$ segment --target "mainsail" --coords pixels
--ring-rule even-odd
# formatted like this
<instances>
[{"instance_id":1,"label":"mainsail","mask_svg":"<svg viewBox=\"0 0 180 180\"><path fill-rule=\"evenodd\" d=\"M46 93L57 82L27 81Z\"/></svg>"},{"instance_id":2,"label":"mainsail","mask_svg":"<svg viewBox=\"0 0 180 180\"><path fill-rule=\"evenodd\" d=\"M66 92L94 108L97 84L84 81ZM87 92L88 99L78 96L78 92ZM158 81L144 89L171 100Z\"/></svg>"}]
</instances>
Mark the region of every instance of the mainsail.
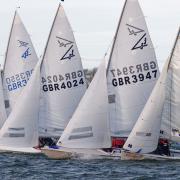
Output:
<instances>
[{"instance_id":1,"label":"mainsail","mask_svg":"<svg viewBox=\"0 0 180 180\"><path fill-rule=\"evenodd\" d=\"M41 101L39 117L39 128L40 136L45 137L59 137L63 131L71 117L81 98L84 94L86 89L86 85L81 60L75 40L72 30L64 11L62 6L60 5L57 11L50 33L44 54L41 69Z\"/></svg>"},{"instance_id":2,"label":"mainsail","mask_svg":"<svg viewBox=\"0 0 180 180\"><path fill-rule=\"evenodd\" d=\"M166 97L165 99L163 112L161 130L161 136L164 137L165 137L174 141L180 141L180 123L179 119L180 115L180 69L180 30L179 30L173 49L171 55L171 60L169 66L167 78L166 83Z\"/></svg>"},{"instance_id":3,"label":"mainsail","mask_svg":"<svg viewBox=\"0 0 180 180\"><path fill-rule=\"evenodd\" d=\"M10 34L6 53L4 66L3 75L3 86L4 90L5 104L7 115L8 116L13 108L16 102L19 95L29 79L38 60L37 56L29 36L17 12L15 12L14 18Z\"/></svg>"},{"instance_id":4,"label":"mainsail","mask_svg":"<svg viewBox=\"0 0 180 180\"><path fill-rule=\"evenodd\" d=\"M108 107L107 90L106 73L105 60L103 60L90 85L82 99L72 118L65 129L58 143L58 145L70 148L87 148L91 149L96 148L104 148L111 147L111 142L109 130Z\"/></svg>"},{"instance_id":5,"label":"mainsail","mask_svg":"<svg viewBox=\"0 0 180 180\"><path fill-rule=\"evenodd\" d=\"M111 130L111 135L121 137L127 137L131 131L143 108L154 86L159 75L159 71L153 45L151 41L143 14L137 0L126 0L119 22L114 42L110 56L109 63L107 69L108 94L109 104L109 115Z\"/></svg>"},{"instance_id":6,"label":"mainsail","mask_svg":"<svg viewBox=\"0 0 180 180\"><path fill-rule=\"evenodd\" d=\"M17 101L9 116L1 129L0 134L0 148L1 150L5 150L7 149L13 151L18 151L18 149L27 148L31 148L38 145L38 119L39 105L40 83L40 64L41 62L39 61L36 66L32 75L26 87L22 90L21 94L22 95L17 98Z\"/></svg>"},{"instance_id":7,"label":"mainsail","mask_svg":"<svg viewBox=\"0 0 180 180\"><path fill-rule=\"evenodd\" d=\"M161 130L162 135L165 133L171 137L170 133L172 129L169 129L169 127L179 128L178 116L179 112L179 90L178 92L179 87L180 63L179 58L180 60L179 51L179 44L180 32L179 32L173 49L170 58L166 62L162 72L158 81L153 90L151 95L146 104L144 109L141 114L138 120L128 138L124 146L124 149L134 152L149 153L153 151L157 148L158 141L160 134L160 128ZM167 111L167 103L171 105L171 111ZM173 124L170 126L170 122ZM170 95L170 97L167 96Z\"/></svg>"}]
</instances>

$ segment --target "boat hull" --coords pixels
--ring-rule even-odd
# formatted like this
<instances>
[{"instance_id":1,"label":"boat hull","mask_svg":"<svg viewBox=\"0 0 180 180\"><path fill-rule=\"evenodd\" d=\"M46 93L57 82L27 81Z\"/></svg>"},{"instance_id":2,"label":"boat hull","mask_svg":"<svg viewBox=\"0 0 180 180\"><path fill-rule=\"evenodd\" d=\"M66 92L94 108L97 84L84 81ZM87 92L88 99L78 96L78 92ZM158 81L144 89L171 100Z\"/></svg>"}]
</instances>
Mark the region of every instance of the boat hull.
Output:
<instances>
[{"instance_id":1,"label":"boat hull","mask_svg":"<svg viewBox=\"0 0 180 180\"><path fill-rule=\"evenodd\" d=\"M62 151L58 149L44 148L43 149L42 147L41 152L49 158L52 159L56 159L60 160L67 159L71 159L73 157L73 153L69 152Z\"/></svg>"},{"instance_id":2,"label":"boat hull","mask_svg":"<svg viewBox=\"0 0 180 180\"><path fill-rule=\"evenodd\" d=\"M171 150L170 153L171 151L171 156L162 155L152 154L141 154L129 152L122 151L121 154L121 160L180 160L180 151L178 150Z\"/></svg>"},{"instance_id":3,"label":"boat hull","mask_svg":"<svg viewBox=\"0 0 180 180\"><path fill-rule=\"evenodd\" d=\"M45 147L41 149L42 153L44 154L48 157L52 159L68 159L80 157L80 158L83 157L89 157L94 158L103 157L105 158L112 157L110 153L104 152L103 150L97 149L73 149L61 147L59 147L55 149L49 147Z\"/></svg>"},{"instance_id":4,"label":"boat hull","mask_svg":"<svg viewBox=\"0 0 180 180\"><path fill-rule=\"evenodd\" d=\"M95 158L111 159L130 160L180 160L180 150L171 150L171 156L167 156L152 154L141 154L128 152L122 151L119 148L118 151L106 152L100 149L73 149L61 147L57 148L59 149L48 148L50 147L46 147L41 149L42 153L44 154L51 159L59 159L59 160L75 158L80 157L80 158L85 157L90 158L88 157Z\"/></svg>"}]
</instances>

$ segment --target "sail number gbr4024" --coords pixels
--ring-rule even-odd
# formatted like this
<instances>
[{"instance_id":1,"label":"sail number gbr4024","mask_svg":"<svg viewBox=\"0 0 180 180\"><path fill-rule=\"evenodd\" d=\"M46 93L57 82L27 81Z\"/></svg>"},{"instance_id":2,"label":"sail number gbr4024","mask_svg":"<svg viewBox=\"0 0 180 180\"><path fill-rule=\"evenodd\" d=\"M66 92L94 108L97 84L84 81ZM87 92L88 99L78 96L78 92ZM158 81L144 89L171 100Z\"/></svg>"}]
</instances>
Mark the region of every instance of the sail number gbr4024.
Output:
<instances>
[{"instance_id":1,"label":"sail number gbr4024","mask_svg":"<svg viewBox=\"0 0 180 180\"><path fill-rule=\"evenodd\" d=\"M50 75L46 77L42 77L41 79L42 84L42 88L44 92L53 91L57 91L65 89L69 89L72 88L77 87L84 84L85 83L84 76L84 75L83 71L79 70L78 71L69 73L65 73L64 75L60 74L56 75Z\"/></svg>"},{"instance_id":2,"label":"sail number gbr4024","mask_svg":"<svg viewBox=\"0 0 180 180\"><path fill-rule=\"evenodd\" d=\"M112 84L114 87L126 85L135 84L139 82L143 82L143 81L156 79L158 71L157 69L157 65L155 61L151 61L151 62L144 63L142 64L138 64L134 66L128 66L124 67L120 70L121 69L112 69L111 68L110 73L112 76Z\"/></svg>"}]
</instances>

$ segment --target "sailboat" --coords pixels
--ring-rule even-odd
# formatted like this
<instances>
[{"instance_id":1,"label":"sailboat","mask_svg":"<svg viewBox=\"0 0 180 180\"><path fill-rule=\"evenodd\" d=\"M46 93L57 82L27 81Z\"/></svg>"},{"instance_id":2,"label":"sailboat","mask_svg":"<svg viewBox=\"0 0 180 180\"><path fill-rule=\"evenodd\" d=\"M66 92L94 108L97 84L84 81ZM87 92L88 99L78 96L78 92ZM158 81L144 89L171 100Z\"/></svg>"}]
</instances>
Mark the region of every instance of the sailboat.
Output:
<instances>
[{"instance_id":1,"label":"sailboat","mask_svg":"<svg viewBox=\"0 0 180 180\"><path fill-rule=\"evenodd\" d=\"M0 151L31 153L38 153L42 151L36 147L39 145L39 136L50 137L59 136L62 129L67 123L73 111L76 107L84 93L86 89L86 85L80 57L70 26L64 13L64 11L61 5L59 5L53 25L48 39L43 58L38 62L26 87L22 90L21 94L18 98L16 103L9 116L5 122L0 132ZM43 130L42 126L47 128Z\"/></svg>"},{"instance_id":2,"label":"sailboat","mask_svg":"<svg viewBox=\"0 0 180 180\"><path fill-rule=\"evenodd\" d=\"M179 92L180 66L180 28L172 51L170 56L166 62L160 77L157 83L154 88L150 97L133 129L128 138L124 146L124 151L122 154L122 159L180 159L180 151L176 150L170 150L168 154L164 153L156 153L160 145L158 140L165 139L167 143L165 147L168 151L168 141L175 142L179 142L180 135L177 133L180 129L179 122L179 118L180 96ZM174 133L176 129L176 135Z\"/></svg>"},{"instance_id":3,"label":"sailboat","mask_svg":"<svg viewBox=\"0 0 180 180\"><path fill-rule=\"evenodd\" d=\"M115 138L126 139L131 131L150 94L154 86L159 75L159 71L153 47L143 15L137 0L126 0L123 9L118 25L107 66L103 59L103 61L98 70L93 80L64 131L57 144L58 148L45 153L53 158L61 158L68 157L70 152L84 154L91 154L107 156L111 156L112 140ZM69 152L66 154L63 152Z\"/></svg>"},{"instance_id":4,"label":"sailboat","mask_svg":"<svg viewBox=\"0 0 180 180\"><path fill-rule=\"evenodd\" d=\"M86 84L82 65L80 56L75 40L72 29L67 18L63 8L60 4L55 16L53 24L51 28L50 32L43 57L41 68L41 88L40 101L39 124L39 136L43 138L53 137L54 138L59 138L64 130L77 106L78 106L80 100L84 94L86 90Z\"/></svg>"},{"instance_id":5,"label":"sailboat","mask_svg":"<svg viewBox=\"0 0 180 180\"><path fill-rule=\"evenodd\" d=\"M38 60L38 58L35 51L29 35L25 28L23 23L17 11L15 11L14 17L11 29L7 47L5 58L3 73L3 88L5 101L5 105L7 116L8 117L13 108L16 103L17 99L21 93L22 90L26 85L29 79ZM4 118L3 122L6 120Z\"/></svg>"}]
</instances>

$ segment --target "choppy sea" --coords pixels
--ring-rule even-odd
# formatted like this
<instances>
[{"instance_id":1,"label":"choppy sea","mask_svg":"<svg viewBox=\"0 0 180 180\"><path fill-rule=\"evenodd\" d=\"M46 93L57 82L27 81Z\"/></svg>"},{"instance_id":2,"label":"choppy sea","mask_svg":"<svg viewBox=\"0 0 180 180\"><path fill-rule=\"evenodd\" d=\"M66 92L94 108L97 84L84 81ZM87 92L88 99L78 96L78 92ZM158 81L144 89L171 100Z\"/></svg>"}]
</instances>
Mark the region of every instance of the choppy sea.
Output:
<instances>
[{"instance_id":1,"label":"choppy sea","mask_svg":"<svg viewBox=\"0 0 180 180\"><path fill-rule=\"evenodd\" d=\"M54 180L58 179L62 180L64 179L81 180L100 180L98 179L108 180L112 179L113 180L119 179L130 180L144 180L153 179L151 180L160 179L180 179L180 161L123 161L117 160L95 159L83 159L61 160L51 160L43 155L27 155L8 153L0 153L0 180L11 180L15 179L19 180L23 179L30 180L50 180Z\"/></svg>"}]
</instances>

